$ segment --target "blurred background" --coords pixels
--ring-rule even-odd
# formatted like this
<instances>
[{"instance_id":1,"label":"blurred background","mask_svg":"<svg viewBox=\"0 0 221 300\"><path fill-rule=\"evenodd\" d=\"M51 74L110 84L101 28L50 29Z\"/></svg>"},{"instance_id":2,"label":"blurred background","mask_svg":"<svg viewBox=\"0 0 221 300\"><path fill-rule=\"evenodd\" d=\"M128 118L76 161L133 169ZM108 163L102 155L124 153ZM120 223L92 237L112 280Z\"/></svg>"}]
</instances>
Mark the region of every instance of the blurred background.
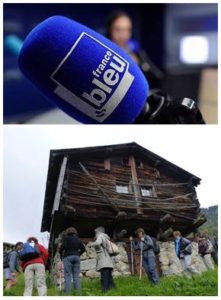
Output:
<instances>
[{"instance_id":1,"label":"blurred background","mask_svg":"<svg viewBox=\"0 0 221 300\"><path fill-rule=\"evenodd\" d=\"M63 15L73 19L111 38L109 30L114 30L115 23L117 14L124 14L131 22L132 27L125 48L139 64L148 79L152 88L160 88L175 98L182 97L188 97L197 101L207 123L215 125L218 121L218 107L217 103L218 91L218 59L217 55L218 47L218 4L212 4L25 4L4 4L4 124L39 123L43 124L58 123L76 123L72 119L57 109L54 105L47 101L29 81L25 79L18 68L17 57L23 41L29 32L40 22L53 15ZM115 28L119 33L120 28Z\"/></svg>"}]
</instances>

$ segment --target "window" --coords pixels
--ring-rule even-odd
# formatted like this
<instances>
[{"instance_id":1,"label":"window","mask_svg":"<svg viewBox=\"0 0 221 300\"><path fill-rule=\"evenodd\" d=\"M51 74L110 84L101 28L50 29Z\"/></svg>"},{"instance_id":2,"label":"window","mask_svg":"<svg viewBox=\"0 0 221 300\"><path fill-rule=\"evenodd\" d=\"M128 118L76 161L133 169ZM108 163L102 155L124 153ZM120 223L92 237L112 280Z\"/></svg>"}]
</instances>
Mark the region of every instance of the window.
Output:
<instances>
[{"instance_id":1,"label":"window","mask_svg":"<svg viewBox=\"0 0 221 300\"><path fill-rule=\"evenodd\" d=\"M129 187L126 185L116 185L116 189L117 193L125 194L129 194Z\"/></svg>"},{"instance_id":2,"label":"window","mask_svg":"<svg viewBox=\"0 0 221 300\"><path fill-rule=\"evenodd\" d=\"M129 162L128 158L123 158L121 161L123 166L129 166Z\"/></svg>"},{"instance_id":3,"label":"window","mask_svg":"<svg viewBox=\"0 0 221 300\"><path fill-rule=\"evenodd\" d=\"M143 167L143 162L139 160L136 160L136 166L139 168L143 169L144 165Z\"/></svg>"},{"instance_id":4,"label":"window","mask_svg":"<svg viewBox=\"0 0 221 300\"><path fill-rule=\"evenodd\" d=\"M153 195L153 193L152 188L148 187L141 187L141 192L142 196L147 197L152 197Z\"/></svg>"}]
</instances>

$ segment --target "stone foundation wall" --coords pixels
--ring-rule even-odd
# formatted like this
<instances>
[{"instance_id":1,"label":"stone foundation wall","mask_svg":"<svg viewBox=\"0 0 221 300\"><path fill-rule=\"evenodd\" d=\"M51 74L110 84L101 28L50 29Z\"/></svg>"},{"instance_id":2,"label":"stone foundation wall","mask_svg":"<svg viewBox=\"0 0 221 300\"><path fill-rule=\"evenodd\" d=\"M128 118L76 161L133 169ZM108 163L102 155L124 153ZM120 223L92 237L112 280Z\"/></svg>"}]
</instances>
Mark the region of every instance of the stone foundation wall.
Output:
<instances>
[{"instance_id":1,"label":"stone foundation wall","mask_svg":"<svg viewBox=\"0 0 221 300\"><path fill-rule=\"evenodd\" d=\"M160 268L163 276L180 275L182 275L183 271L179 260L175 252L174 243L172 242L162 242L164 243L160 243L160 251L159 258ZM206 268L202 259L198 254L198 247L197 243L193 242L192 244L193 248L192 249L192 253L191 257L192 265L199 273L206 271Z\"/></svg>"}]
</instances>

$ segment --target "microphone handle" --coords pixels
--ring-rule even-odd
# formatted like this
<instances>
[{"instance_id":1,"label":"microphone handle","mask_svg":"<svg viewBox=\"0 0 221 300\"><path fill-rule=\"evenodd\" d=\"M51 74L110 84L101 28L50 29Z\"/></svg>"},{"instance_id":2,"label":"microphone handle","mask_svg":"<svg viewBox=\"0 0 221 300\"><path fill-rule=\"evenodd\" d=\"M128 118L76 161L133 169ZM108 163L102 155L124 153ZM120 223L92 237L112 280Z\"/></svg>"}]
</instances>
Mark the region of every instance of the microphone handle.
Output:
<instances>
[{"instance_id":1,"label":"microphone handle","mask_svg":"<svg viewBox=\"0 0 221 300\"><path fill-rule=\"evenodd\" d=\"M134 123L137 124L205 124L202 114L197 106L195 101L189 98L185 98L173 99L169 96L159 91L156 91L149 95L142 111L136 119Z\"/></svg>"},{"instance_id":2,"label":"microphone handle","mask_svg":"<svg viewBox=\"0 0 221 300\"><path fill-rule=\"evenodd\" d=\"M144 50L140 50L138 54L139 57L141 61L141 66L140 66L144 73L146 72L150 72L156 79L162 81L164 77L164 74L153 62Z\"/></svg>"}]
</instances>

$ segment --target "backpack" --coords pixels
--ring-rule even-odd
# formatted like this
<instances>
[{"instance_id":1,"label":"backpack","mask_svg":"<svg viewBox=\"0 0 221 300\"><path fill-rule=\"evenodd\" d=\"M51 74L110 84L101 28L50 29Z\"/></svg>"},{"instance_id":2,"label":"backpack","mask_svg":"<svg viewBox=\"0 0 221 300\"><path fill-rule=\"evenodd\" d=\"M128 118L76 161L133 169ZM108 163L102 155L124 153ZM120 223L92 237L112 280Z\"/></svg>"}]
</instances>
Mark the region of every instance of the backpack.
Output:
<instances>
[{"instance_id":1,"label":"backpack","mask_svg":"<svg viewBox=\"0 0 221 300\"><path fill-rule=\"evenodd\" d=\"M149 237L152 241L153 245L154 246L150 248L153 249L154 254L157 255L160 253L160 248L158 243L156 239L156 238L149 236ZM147 238L145 235L145 237L147 243ZM145 240L144 241L145 243Z\"/></svg>"},{"instance_id":2,"label":"backpack","mask_svg":"<svg viewBox=\"0 0 221 300\"><path fill-rule=\"evenodd\" d=\"M213 253L214 252L214 248L210 240L208 239L207 238L208 246L207 252L209 253Z\"/></svg>"},{"instance_id":3,"label":"backpack","mask_svg":"<svg viewBox=\"0 0 221 300\"><path fill-rule=\"evenodd\" d=\"M37 245L32 243L27 242L23 244L23 248L19 251L19 259L23 262L25 262L35 258L40 257L40 253L38 248Z\"/></svg>"},{"instance_id":4,"label":"backpack","mask_svg":"<svg viewBox=\"0 0 221 300\"><path fill-rule=\"evenodd\" d=\"M3 268L8 268L9 267L10 253L13 251L8 251L6 252L7 251L3 252Z\"/></svg>"},{"instance_id":5,"label":"backpack","mask_svg":"<svg viewBox=\"0 0 221 300\"><path fill-rule=\"evenodd\" d=\"M157 238L151 237L150 237L153 243L153 250L155 255L158 255L160 252L160 247L156 239Z\"/></svg>"},{"instance_id":6,"label":"backpack","mask_svg":"<svg viewBox=\"0 0 221 300\"><path fill-rule=\"evenodd\" d=\"M211 242L207 239L203 239L205 238L201 239L198 243L199 251L199 253L203 255L211 253L213 250L213 246Z\"/></svg>"},{"instance_id":7,"label":"backpack","mask_svg":"<svg viewBox=\"0 0 221 300\"><path fill-rule=\"evenodd\" d=\"M192 242L185 238L181 237L180 242L180 252L185 255L191 255L192 253Z\"/></svg>"},{"instance_id":8,"label":"backpack","mask_svg":"<svg viewBox=\"0 0 221 300\"><path fill-rule=\"evenodd\" d=\"M117 245L109 240L110 239L106 239L106 249L109 255L111 256L115 256L119 254L119 249Z\"/></svg>"}]
</instances>

